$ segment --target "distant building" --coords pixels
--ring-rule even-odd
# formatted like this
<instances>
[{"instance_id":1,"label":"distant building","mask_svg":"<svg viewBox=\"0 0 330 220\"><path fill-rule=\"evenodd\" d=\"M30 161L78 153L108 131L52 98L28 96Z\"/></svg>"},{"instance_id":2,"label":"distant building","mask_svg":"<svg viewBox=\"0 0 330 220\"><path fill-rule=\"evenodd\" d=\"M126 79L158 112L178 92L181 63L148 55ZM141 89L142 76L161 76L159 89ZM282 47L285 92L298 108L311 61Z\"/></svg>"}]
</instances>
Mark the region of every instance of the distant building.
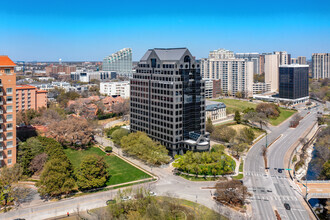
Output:
<instances>
[{"instance_id":1,"label":"distant building","mask_svg":"<svg viewBox=\"0 0 330 220\"><path fill-rule=\"evenodd\" d=\"M205 98L216 98L220 96L221 94L221 80L203 79L205 82Z\"/></svg>"},{"instance_id":2,"label":"distant building","mask_svg":"<svg viewBox=\"0 0 330 220\"><path fill-rule=\"evenodd\" d=\"M220 121L226 119L226 106L225 104L221 102L215 103L216 102L208 103L207 101L206 106L206 110L205 108L206 115L206 119L207 121L209 117L213 123L214 122Z\"/></svg>"},{"instance_id":3,"label":"distant building","mask_svg":"<svg viewBox=\"0 0 330 220\"><path fill-rule=\"evenodd\" d=\"M7 56L0 56L0 114L1 112L0 119L0 167L6 166L10 166L16 163L16 157L17 153L16 148L16 106L14 100L16 100L16 75L14 71L15 63Z\"/></svg>"},{"instance_id":4,"label":"distant building","mask_svg":"<svg viewBox=\"0 0 330 220\"><path fill-rule=\"evenodd\" d=\"M132 76L133 63L132 60L132 49L130 48L125 48L111 55L104 58L103 61L102 70L105 71L114 71L120 76L124 76L128 77Z\"/></svg>"},{"instance_id":5,"label":"distant building","mask_svg":"<svg viewBox=\"0 0 330 220\"><path fill-rule=\"evenodd\" d=\"M107 81L113 79L115 79L117 74L113 71L79 71L75 72L72 72L71 75L71 79L75 81L86 82L88 83L92 81L92 80Z\"/></svg>"},{"instance_id":6,"label":"distant building","mask_svg":"<svg viewBox=\"0 0 330 220\"><path fill-rule=\"evenodd\" d=\"M272 53L278 55L279 63L279 65L287 65L291 64L291 54L289 54L285 51L279 51L281 52L276 52Z\"/></svg>"},{"instance_id":7,"label":"distant building","mask_svg":"<svg viewBox=\"0 0 330 220\"><path fill-rule=\"evenodd\" d=\"M130 83L127 81L123 81L121 82L101 82L100 85L100 93L103 94L110 96L120 96L125 99L130 97Z\"/></svg>"},{"instance_id":8,"label":"distant building","mask_svg":"<svg viewBox=\"0 0 330 220\"><path fill-rule=\"evenodd\" d=\"M306 57L302 56L300 56L296 58L291 58L291 64L296 64L305 65L306 63Z\"/></svg>"},{"instance_id":9,"label":"distant building","mask_svg":"<svg viewBox=\"0 0 330 220\"><path fill-rule=\"evenodd\" d=\"M71 72L75 72L76 70L76 66L62 65L55 65L51 64L51 65L45 67L46 73L46 75L55 74L71 74Z\"/></svg>"},{"instance_id":10,"label":"distant building","mask_svg":"<svg viewBox=\"0 0 330 220\"><path fill-rule=\"evenodd\" d=\"M37 110L44 107L47 108L47 91L43 90L39 90L35 87L30 85L17 85L16 88L16 112L21 111L32 109Z\"/></svg>"},{"instance_id":11,"label":"distant building","mask_svg":"<svg viewBox=\"0 0 330 220\"><path fill-rule=\"evenodd\" d=\"M244 59L248 61L252 61L253 63L253 74L260 74L260 54L258 53L237 53L236 52L235 57L239 59Z\"/></svg>"},{"instance_id":12,"label":"distant building","mask_svg":"<svg viewBox=\"0 0 330 220\"><path fill-rule=\"evenodd\" d=\"M270 92L271 90L271 85L270 83L258 82L257 83L253 83L253 94L259 94L267 92Z\"/></svg>"},{"instance_id":13,"label":"distant building","mask_svg":"<svg viewBox=\"0 0 330 220\"><path fill-rule=\"evenodd\" d=\"M158 141L166 147L172 155L183 153L188 150L199 151L209 151L209 145L208 135L205 130L205 105L204 82L201 77L198 64L187 48L171 48L167 49L151 49L147 51L138 64L136 72L130 82L131 87L130 98L130 128L132 132L140 131L145 132L152 138Z\"/></svg>"},{"instance_id":14,"label":"distant building","mask_svg":"<svg viewBox=\"0 0 330 220\"><path fill-rule=\"evenodd\" d=\"M235 58L234 53L231 51L223 49L218 49L220 50L211 51L208 58L204 58L200 60L201 70L201 74L203 78L221 80L221 88L224 94L230 95L234 95L239 92L246 96L252 96L253 92L253 62L245 59L241 59Z\"/></svg>"},{"instance_id":15,"label":"distant building","mask_svg":"<svg viewBox=\"0 0 330 220\"><path fill-rule=\"evenodd\" d=\"M308 65L303 65L293 64L291 65L281 65L279 69L279 75L280 73L279 82L279 98L289 99L294 100L309 97L308 75Z\"/></svg>"},{"instance_id":16,"label":"distant building","mask_svg":"<svg viewBox=\"0 0 330 220\"><path fill-rule=\"evenodd\" d=\"M319 79L330 78L330 53L313 53L312 56L312 77L315 79Z\"/></svg>"}]
</instances>

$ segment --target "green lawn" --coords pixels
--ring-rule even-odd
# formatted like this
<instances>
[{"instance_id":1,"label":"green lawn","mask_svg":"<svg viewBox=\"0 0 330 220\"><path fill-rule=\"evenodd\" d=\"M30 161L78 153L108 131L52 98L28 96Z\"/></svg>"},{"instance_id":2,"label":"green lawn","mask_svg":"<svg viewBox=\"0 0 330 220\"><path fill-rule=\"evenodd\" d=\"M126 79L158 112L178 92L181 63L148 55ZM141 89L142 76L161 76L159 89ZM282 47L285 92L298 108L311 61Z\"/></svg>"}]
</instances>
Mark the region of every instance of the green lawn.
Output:
<instances>
[{"instance_id":1,"label":"green lawn","mask_svg":"<svg viewBox=\"0 0 330 220\"><path fill-rule=\"evenodd\" d=\"M106 184L107 186L112 185L133 181L137 180L151 177L151 176L131 165L126 162L118 157L113 155L107 156L103 151L95 147L91 147L85 150L76 150L69 148L64 150L76 170L78 168L83 157L90 154L95 154L104 157L106 162L109 166L108 170L110 175L110 177Z\"/></svg>"},{"instance_id":2,"label":"green lawn","mask_svg":"<svg viewBox=\"0 0 330 220\"><path fill-rule=\"evenodd\" d=\"M239 168L239 172L243 172L243 160L241 160Z\"/></svg>"},{"instance_id":3,"label":"green lawn","mask_svg":"<svg viewBox=\"0 0 330 220\"><path fill-rule=\"evenodd\" d=\"M247 108L255 108L256 106L256 104L252 102L239 100L233 99L218 99L213 101L223 102L226 105L228 113L234 113L237 109L240 113L241 112Z\"/></svg>"},{"instance_id":4,"label":"green lawn","mask_svg":"<svg viewBox=\"0 0 330 220\"><path fill-rule=\"evenodd\" d=\"M270 119L269 121L271 125L276 126L280 124L295 113L297 111L293 110L289 110L284 108L280 108L280 110L281 112L279 117L275 119Z\"/></svg>"},{"instance_id":5,"label":"green lawn","mask_svg":"<svg viewBox=\"0 0 330 220\"><path fill-rule=\"evenodd\" d=\"M244 177L243 174L239 174L236 176L231 177L234 179L237 179L238 180L243 178Z\"/></svg>"}]
</instances>

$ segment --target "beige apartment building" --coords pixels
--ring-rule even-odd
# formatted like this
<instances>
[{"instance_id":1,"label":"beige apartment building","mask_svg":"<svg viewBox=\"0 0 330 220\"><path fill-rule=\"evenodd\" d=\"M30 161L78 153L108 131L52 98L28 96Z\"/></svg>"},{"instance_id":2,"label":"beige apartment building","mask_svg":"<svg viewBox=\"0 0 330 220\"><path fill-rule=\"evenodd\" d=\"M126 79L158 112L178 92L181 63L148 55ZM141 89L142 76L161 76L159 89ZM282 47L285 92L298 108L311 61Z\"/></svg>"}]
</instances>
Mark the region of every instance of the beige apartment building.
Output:
<instances>
[{"instance_id":1,"label":"beige apartment building","mask_svg":"<svg viewBox=\"0 0 330 220\"><path fill-rule=\"evenodd\" d=\"M265 54L263 55L264 65L265 81L266 85L268 82L270 85L270 92L274 92L278 91L279 83L279 61L280 63L279 55L277 54Z\"/></svg>"},{"instance_id":2,"label":"beige apartment building","mask_svg":"<svg viewBox=\"0 0 330 220\"><path fill-rule=\"evenodd\" d=\"M42 90L38 90L36 87L28 85L17 85L16 88L16 112L30 109L34 109L37 110L44 107L47 108L47 91Z\"/></svg>"},{"instance_id":3,"label":"beige apartment building","mask_svg":"<svg viewBox=\"0 0 330 220\"><path fill-rule=\"evenodd\" d=\"M319 79L330 78L330 53L313 53L312 56L312 77L315 79Z\"/></svg>"},{"instance_id":4,"label":"beige apartment building","mask_svg":"<svg viewBox=\"0 0 330 220\"><path fill-rule=\"evenodd\" d=\"M14 71L15 63L7 56L0 56L0 111L1 115L0 120L0 167L6 166L10 166L16 163L16 107L14 101L16 98L16 75Z\"/></svg>"},{"instance_id":5,"label":"beige apartment building","mask_svg":"<svg viewBox=\"0 0 330 220\"><path fill-rule=\"evenodd\" d=\"M219 49L214 51L211 51L208 58L204 58L200 60L201 72L202 78L221 80L221 88L225 94L230 95L234 95L238 92L241 92L247 96L253 96L253 62L243 59L235 58L234 52L227 50L223 49Z\"/></svg>"}]
</instances>

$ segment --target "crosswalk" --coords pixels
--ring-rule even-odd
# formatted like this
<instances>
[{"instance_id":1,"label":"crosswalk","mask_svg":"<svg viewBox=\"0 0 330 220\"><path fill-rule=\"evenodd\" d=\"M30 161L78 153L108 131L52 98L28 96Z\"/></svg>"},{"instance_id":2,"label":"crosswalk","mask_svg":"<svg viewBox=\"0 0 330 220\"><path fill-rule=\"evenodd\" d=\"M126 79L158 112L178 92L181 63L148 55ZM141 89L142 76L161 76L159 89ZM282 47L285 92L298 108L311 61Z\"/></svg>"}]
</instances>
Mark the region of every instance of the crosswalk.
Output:
<instances>
[{"instance_id":1,"label":"crosswalk","mask_svg":"<svg viewBox=\"0 0 330 220\"><path fill-rule=\"evenodd\" d=\"M250 200L261 200L268 201L272 200L277 201L296 201L299 200L295 197L291 196L280 196L282 197L277 196L273 196L259 195L255 195L251 197L250 196Z\"/></svg>"}]
</instances>

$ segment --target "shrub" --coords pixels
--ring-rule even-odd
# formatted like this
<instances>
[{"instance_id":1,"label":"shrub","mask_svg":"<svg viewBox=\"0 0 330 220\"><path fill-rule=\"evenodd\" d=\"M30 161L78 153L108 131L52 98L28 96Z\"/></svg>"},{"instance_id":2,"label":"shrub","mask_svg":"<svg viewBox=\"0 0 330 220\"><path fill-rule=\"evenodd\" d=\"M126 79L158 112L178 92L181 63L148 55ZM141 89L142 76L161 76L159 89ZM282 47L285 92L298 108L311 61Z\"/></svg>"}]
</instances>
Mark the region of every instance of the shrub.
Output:
<instances>
[{"instance_id":1,"label":"shrub","mask_svg":"<svg viewBox=\"0 0 330 220\"><path fill-rule=\"evenodd\" d=\"M112 135L111 136L114 143L118 145L120 145L120 142L123 137L128 135L129 133L130 132L126 129L121 128L116 130L112 133Z\"/></svg>"}]
</instances>

